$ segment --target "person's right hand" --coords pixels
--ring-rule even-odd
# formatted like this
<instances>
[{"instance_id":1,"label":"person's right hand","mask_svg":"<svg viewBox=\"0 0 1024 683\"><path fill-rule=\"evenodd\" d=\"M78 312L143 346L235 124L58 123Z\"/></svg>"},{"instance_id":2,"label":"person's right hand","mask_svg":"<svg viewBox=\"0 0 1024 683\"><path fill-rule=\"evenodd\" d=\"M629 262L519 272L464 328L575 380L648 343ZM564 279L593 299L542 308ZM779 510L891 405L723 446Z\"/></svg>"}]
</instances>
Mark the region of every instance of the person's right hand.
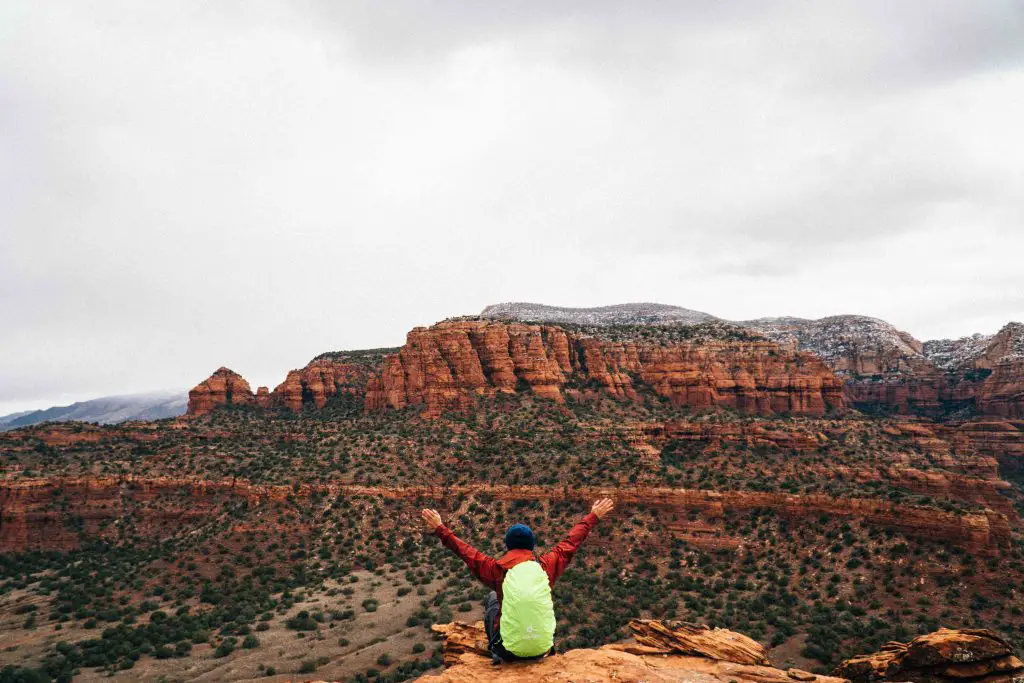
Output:
<instances>
[{"instance_id":1,"label":"person's right hand","mask_svg":"<svg viewBox=\"0 0 1024 683\"><path fill-rule=\"evenodd\" d=\"M613 499L605 498L597 501L593 504L591 512L601 519L613 509L614 504Z\"/></svg>"},{"instance_id":2,"label":"person's right hand","mask_svg":"<svg viewBox=\"0 0 1024 683\"><path fill-rule=\"evenodd\" d=\"M425 527L426 527L429 532L433 533L442 522L441 517L437 511L432 509L423 509L421 513L421 518Z\"/></svg>"}]
</instances>

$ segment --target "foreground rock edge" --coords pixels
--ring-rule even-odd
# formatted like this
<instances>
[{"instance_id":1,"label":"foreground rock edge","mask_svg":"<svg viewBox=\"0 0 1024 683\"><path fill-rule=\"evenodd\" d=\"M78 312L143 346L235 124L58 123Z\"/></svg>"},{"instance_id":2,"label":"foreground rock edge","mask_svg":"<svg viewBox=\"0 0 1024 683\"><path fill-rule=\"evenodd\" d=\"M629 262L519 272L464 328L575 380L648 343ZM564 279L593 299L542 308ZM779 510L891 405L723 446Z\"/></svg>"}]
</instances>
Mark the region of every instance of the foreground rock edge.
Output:
<instances>
[{"instance_id":1,"label":"foreground rock edge","mask_svg":"<svg viewBox=\"0 0 1024 683\"><path fill-rule=\"evenodd\" d=\"M791 683L795 681L830 683L839 683L845 679L816 675L794 669L786 671L768 665L767 653L761 645L740 633L679 622L665 622L649 620L632 620L629 625L637 642L611 644L595 649L578 649L533 662L493 665L489 656L482 622L471 625L458 622L433 626L433 630L444 637L445 672L424 676L417 680L425 682L530 681L573 681L577 683L605 681L647 681L653 683L684 680L729 683Z\"/></svg>"},{"instance_id":2,"label":"foreground rock edge","mask_svg":"<svg viewBox=\"0 0 1024 683\"><path fill-rule=\"evenodd\" d=\"M472 625L456 622L432 627L444 637L445 671L417 679L426 683L502 681L513 683L521 681L573 681L577 683L607 681L700 681L710 683L790 683L794 681L827 683L881 681L915 681L921 683L964 681L991 683L1019 683L1024 680L1024 664L1013 654L1005 641L993 632L984 629L942 630L916 638L908 643L888 643L880 652L853 658L840 664L830 677L795 669L781 670L770 665L765 648L748 637L732 631L686 623L651 620L632 620L629 625L636 642L616 643L593 649L577 649L535 662L493 665L489 656L482 621Z\"/></svg>"},{"instance_id":3,"label":"foreground rock edge","mask_svg":"<svg viewBox=\"0 0 1024 683\"><path fill-rule=\"evenodd\" d=\"M920 636L905 644L896 642L887 643L878 653L851 658L838 666L832 673L859 683L884 680L912 681L924 683L947 681L983 681L987 683L1019 683L1024 680L1024 663L1014 655L1008 643L995 632L985 629L964 629L956 630L943 628L938 631Z\"/></svg>"}]
</instances>

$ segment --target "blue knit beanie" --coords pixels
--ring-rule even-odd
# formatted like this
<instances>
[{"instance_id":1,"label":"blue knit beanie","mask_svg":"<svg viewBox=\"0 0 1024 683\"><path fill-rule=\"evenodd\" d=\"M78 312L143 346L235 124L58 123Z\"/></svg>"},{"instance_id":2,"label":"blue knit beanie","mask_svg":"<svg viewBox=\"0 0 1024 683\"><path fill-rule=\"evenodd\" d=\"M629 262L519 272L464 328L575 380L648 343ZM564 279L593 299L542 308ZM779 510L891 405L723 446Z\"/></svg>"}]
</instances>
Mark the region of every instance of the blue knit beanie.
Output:
<instances>
[{"instance_id":1,"label":"blue knit beanie","mask_svg":"<svg viewBox=\"0 0 1024 683\"><path fill-rule=\"evenodd\" d=\"M523 524L515 524L508 529L505 538L506 547L510 550L515 549L522 549L533 550L535 546L535 538L531 529L527 526Z\"/></svg>"}]
</instances>

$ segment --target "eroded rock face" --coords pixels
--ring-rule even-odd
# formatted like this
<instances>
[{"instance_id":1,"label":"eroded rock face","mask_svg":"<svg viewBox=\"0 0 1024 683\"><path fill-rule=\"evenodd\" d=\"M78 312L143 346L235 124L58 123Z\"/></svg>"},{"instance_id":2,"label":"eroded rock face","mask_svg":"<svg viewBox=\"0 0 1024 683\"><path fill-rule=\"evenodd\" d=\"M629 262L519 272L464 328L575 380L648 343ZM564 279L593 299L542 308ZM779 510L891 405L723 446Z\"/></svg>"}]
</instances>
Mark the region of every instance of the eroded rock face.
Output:
<instances>
[{"instance_id":1,"label":"eroded rock face","mask_svg":"<svg viewBox=\"0 0 1024 683\"><path fill-rule=\"evenodd\" d=\"M377 371L378 365L371 362L347 362L342 354L333 354L341 357L318 357L302 368L290 371L283 382L271 392L267 387L260 387L254 395L247 381L239 375L227 368L220 368L209 378L190 391L187 415L196 416L207 414L219 407L230 405L254 405L261 408L282 408L298 411L307 406L319 409L324 407L330 399L341 394L362 396L370 377Z\"/></svg>"},{"instance_id":2,"label":"eroded rock face","mask_svg":"<svg viewBox=\"0 0 1024 683\"><path fill-rule=\"evenodd\" d=\"M840 683L842 679L820 676L797 670L782 670L771 667L760 645L740 633L691 625L637 621L630 624L637 642L607 645L598 649L579 649L531 662L509 663L493 666L487 650L482 621L472 625L457 623L433 626L433 630L445 637L444 653L446 670L442 673L417 679L426 682L561 682L644 681L657 682L701 681L705 683L790 683L794 681Z\"/></svg>"},{"instance_id":3,"label":"eroded rock face","mask_svg":"<svg viewBox=\"0 0 1024 683\"><path fill-rule=\"evenodd\" d=\"M400 409L410 405L423 407L427 417L469 406L474 397L527 389L542 397L561 402L568 391L579 395L589 388L599 388L622 400L638 400L638 388L645 387L676 405L696 408L729 407L755 414L820 415L846 406L841 382L817 357L784 349L767 341L713 341L661 344L655 342L611 341L580 335L558 327L472 320L447 322L409 332L406 345L396 354L386 357L381 374L370 381L365 402L368 410Z\"/></svg>"},{"instance_id":4,"label":"eroded rock face","mask_svg":"<svg viewBox=\"0 0 1024 683\"><path fill-rule=\"evenodd\" d=\"M838 316L815 321L792 319L764 319L739 323L772 339L714 337L693 341L664 341L664 327L638 328L634 338L624 341L549 324L532 324L502 320L454 320L410 331L405 346L390 356L345 351L321 356L302 369L293 370L271 394L252 397L262 407L322 408L331 397L347 393L365 397L367 411L420 406L428 417L468 407L476 397L527 390L555 401L590 396L598 389L622 400L636 400L650 390L676 405L697 408L727 407L758 415L823 415L827 410L850 406L869 412L940 417L966 410L1008 419L1024 419L1024 325L1010 322L998 334L924 343L882 321L860 316ZM199 415L225 404L224 367L190 393L189 414ZM234 402L245 404L245 391Z\"/></svg>"},{"instance_id":5,"label":"eroded rock face","mask_svg":"<svg viewBox=\"0 0 1024 683\"><path fill-rule=\"evenodd\" d=\"M138 518L137 527L142 537L163 538L187 521L203 519L220 511L226 500L243 497L250 506L286 499L290 493L301 499L318 492L333 498L341 495L403 500L426 499L441 501L454 495L487 495L496 500L565 500L566 491L538 486L495 486L473 485L438 487L383 487L352 485L303 484L297 491L287 485L255 485L241 479L207 480L160 478L102 478L52 479L21 478L0 483L0 552L31 550L66 550L77 546L82 538L113 533L118 525L113 523L129 512ZM729 510L772 509L785 518L804 519L826 515L859 519L868 524L891 528L915 537L947 543L980 555L997 555L1012 544L1011 525L1006 515L993 511L958 514L929 507L902 505L874 499L839 498L821 494L800 495L779 493L638 487L618 489L616 499L619 504L641 504L662 508L685 518L688 511L698 511L719 519ZM607 493L601 489L573 489L572 497L589 500ZM708 547L729 547L728 539L712 539ZM68 522L79 518L80 529ZM68 503L65 509L58 509L60 500ZM668 525L670 536L677 532Z\"/></svg>"},{"instance_id":6,"label":"eroded rock face","mask_svg":"<svg viewBox=\"0 0 1024 683\"><path fill-rule=\"evenodd\" d=\"M1010 683L1024 678L1024 663L1014 655L1006 641L992 631L981 629L965 629L959 630L941 629L936 632L918 637L908 643L889 643L879 652L850 659L839 665L833 673L856 683L867 683L871 681L911 681L919 683L937 683L984 678L985 683Z\"/></svg>"},{"instance_id":7,"label":"eroded rock face","mask_svg":"<svg viewBox=\"0 0 1024 683\"><path fill-rule=\"evenodd\" d=\"M879 319L857 315L838 315L814 320L790 317L760 319L738 322L742 326L750 328L783 345L809 351L821 358L836 371L850 376L900 373L913 370L915 362L922 360L923 344L910 335Z\"/></svg>"},{"instance_id":8,"label":"eroded rock face","mask_svg":"<svg viewBox=\"0 0 1024 683\"><path fill-rule=\"evenodd\" d=\"M225 367L221 367L206 380L195 387L189 392L188 415L197 416L206 414L221 406L238 405L253 405L257 402L248 382L240 375Z\"/></svg>"},{"instance_id":9,"label":"eroded rock face","mask_svg":"<svg viewBox=\"0 0 1024 683\"><path fill-rule=\"evenodd\" d=\"M271 406L272 399L268 387L264 386L260 386L257 390L255 401L256 405L261 408L267 408Z\"/></svg>"},{"instance_id":10,"label":"eroded rock face","mask_svg":"<svg viewBox=\"0 0 1024 683\"><path fill-rule=\"evenodd\" d=\"M764 647L752 639L742 634L720 628L714 628L682 622L669 622L635 619L630 622L629 626L638 644L664 651L743 664L769 665L768 655Z\"/></svg>"},{"instance_id":11,"label":"eroded rock face","mask_svg":"<svg viewBox=\"0 0 1024 683\"><path fill-rule=\"evenodd\" d=\"M819 450L829 438L824 434L794 429L787 429L784 424L777 427L765 423L732 421L728 422L697 422L681 420L669 420L664 423L663 436L667 439L686 441L707 444L706 449L717 450L726 445L740 445L750 448L764 447L791 450L803 453Z\"/></svg>"},{"instance_id":12,"label":"eroded rock face","mask_svg":"<svg viewBox=\"0 0 1024 683\"><path fill-rule=\"evenodd\" d=\"M979 420L959 424L949 428L961 449L965 451L973 451L996 460L1009 471L1020 471L1024 466L1024 420Z\"/></svg>"},{"instance_id":13,"label":"eroded rock face","mask_svg":"<svg viewBox=\"0 0 1024 683\"><path fill-rule=\"evenodd\" d=\"M0 484L0 552L18 552L37 549L66 551L79 547L83 538L116 537L116 521L130 513L138 515L138 531L142 537L158 539L174 534L183 524L213 516L232 492L230 482L212 482L181 480L99 477L63 480L25 479ZM58 501L67 501L67 510L62 511L54 504Z\"/></svg>"},{"instance_id":14,"label":"eroded rock face","mask_svg":"<svg viewBox=\"0 0 1024 683\"><path fill-rule=\"evenodd\" d=\"M326 358L313 360L304 368L290 371L283 382L275 388L271 396L271 404L281 406L296 412L306 405L310 405L316 408L323 408L329 399L340 394L361 394L370 375L370 369L364 366Z\"/></svg>"},{"instance_id":15,"label":"eroded rock face","mask_svg":"<svg viewBox=\"0 0 1024 683\"><path fill-rule=\"evenodd\" d=\"M1002 362L995 366L991 375L985 380L983 390L977 394L977 405L980 412L987 415L994 415L1006 418L1018 419L1024 419L1024 360Z\"/></svg>"},{"instance_id":16,"label":"eroded rock face","mask_svg":"<svg viewBox=\"0 0 1024 683\"><path fill-rule=\"evenodd\" d=\"M874 681L911 681L915 683L937 683L972 680L988 683L1016 683L1024 676L1024 662L1017 658L1004 640L991 631L979 629L942 630L919 637L908 643L889 643L879 653L855 657L839 665L830 678L795 669L783 670L773 668L763 647L741 633L680 622L633 620L629 624L635 642L616 643L596 649L574 650L532 662L491 664L482 622L472 625L457 623L433 626L434 631L443 635L445 671L438 675L421 677L421 681L441 682L526 681L688 681L750 683L790 683L794 681L830 683L870 683Z\"/></svg>"},{"instance_id":17,"label":"eroded rock face","mask_svg":"<svg viewBox=\"0 0 1024 683\"><path fill-rule=\"evenodd\" d=\"M964 409L973 409L984 415L1015 419L1024 418L1024 324L1011 322L994 335L976 335L956 340L941 340L926 342L921 349L905 355L901 365L890 365L852 376L847 385L847 393L854 406L866 409L934 417Z\"/></svg>"}]
</instances>

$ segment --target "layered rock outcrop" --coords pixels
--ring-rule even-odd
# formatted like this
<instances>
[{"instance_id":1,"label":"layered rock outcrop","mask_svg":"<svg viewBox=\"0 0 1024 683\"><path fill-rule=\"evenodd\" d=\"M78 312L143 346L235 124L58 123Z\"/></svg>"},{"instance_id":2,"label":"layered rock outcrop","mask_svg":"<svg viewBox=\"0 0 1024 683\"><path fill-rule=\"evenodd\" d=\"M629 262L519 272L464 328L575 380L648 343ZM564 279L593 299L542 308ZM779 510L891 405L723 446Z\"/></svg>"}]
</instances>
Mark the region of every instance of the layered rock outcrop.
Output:
<instances>
[{"instance_id":1,"label":"layered rock outcrop","mask_svg":"<svg viewBox=\"0 0 1024 683\"><path fill-rule=\"evenodd\" d=\"M1019 471L1024 468L1024 420L977 420L943 428L956 440L959 451L972 452L995 459L1009 471Z\"/></svg>"},{"instance_id":2,"label":"layered rock outcrop","mask_svg":"<svg viewBox=\"0 0 1024 683\"><path fill-rule=\"evenodd\" d=\"M982 629L967 629L959 630L941 629L936 632L921 636L905 644L896 642L889 643L878 653L853 658L842 663L833 673L856 683L867 683L875 681L909 681L917 683L938 683L970 680L988 683L1017 683L1024 678L1024 663L1013 654L1008 643L994 632Z\"/></svg>"},{"instance_id":3,"label":"layered rock outcrop","mask_svg":"<svg viewBox=\"0 0 1024 683\"><path fill-rule=\"evenodd\" d=\"M119 525L111 523L122 519L129 514L136 518L135 527L142 538L157 540L178 532L187 523L206 519L219 512L227 486L194 481L101 477L72 479L20 479L0 483L0 553L40 549L66 551L79 547L84 538L116 537Z\"/></svg>"},{"instance_id":4,"label":"layered rock outcrop","mask_svg":"<svg viewBox=\"0 0 1024 683\"><path fill-rule=\"evenodd\" d=\"M663 682L694 681L730 683L842 683L842 679L816 675L796 669L781 670L771 666L763 647L744 635L723 629L715 629L678 622L670 623L634 620L630 625L635 642L617 643L594 649L578 649L532 662L504 663L496 668L491 664L482 622L472 625L458 623L435 625L432 629L444 636L445 672L421 677L424 683L457 683L503 681L514 682L570 682L636 681Z\"/></svg>"},{"instance_id":5,"label":"layered rock outcrop","mask_svg":"<svg viewBox=\"0 0 1024 683\"><path fill-rule=\"evenodd\" d=\"M255 402L258 407L265 409L271 407L272 403L271 395L267 386L259 386L255 398Z\"/></svg>"},{"instance_id":6,"label":"layered rock outcrop","mask_svg":"<svg viewBox=\"0 0 1024 683\"><path fill-rule=\"evenodd\" d=\"M891 369L878 368L878 372L851 376L846 389L853 406L864 409L936 417L967 409L986 415L1017 419L1024 417L1024 324L1011 322L994 335L978 335L957 340L942 340L926 342L920 350L907 354L901 364L890 365Z\"/></svg>"},{"instance_id":7,"label":"layered rock outcrop","mask_svg":"<svg viewBox=\"0 0 1024 683\"><path fill-rule=\"evenodd\" d=\"M365 404L369 411L421 406L427 416L436 416L446 410L469 407L474 397L528 390L544 398L562 402L567 392L579 396L590 388L602 390L621 400L637 400L643 387L678 406L697 408L728 407L756 414L820 415L845 406L841 382L820 360L808 354L786 350L768 341L711 340L698 342L614 341L571 332L559 327L463 319L412 330L400 352L385 358L382 373L369 382Z\"/></svg>"},{"instance_id":8,"label":"layered rock outcrop","mask_svg":"<svg viewBox=\"0 0 1024 683\"><path fill-rule=\"evenodd\" d=\"M593 328L638 325L654 329L682 325L725 324L751 330L789 350L809 351L846 380L848 397L859 409L938 417L966 409L994 416L1021 418L1024 406L1024 323L1010 322L994 335L975 334L969 337L922 342L882 320L860 315L839 315L816 319L777 317L730 322L705 313L653 304L631 304L593 309L572 309L521 303L507 303L485 308L482 317L510 321L553 324L572 323Z\"/></svg>"},{"instance_id":9,"label":"layered rock outcrop","mask_svg":"<svg viewBox=\"0 0 1024 683\"><path fill-rule=\"evenodd\" d=\"M904 375L848 380L845 386L845 393L853 407L867 412L902 415L921 415L931 417L938 417L947 411L951 395L948 382L944 375L933 368L925 368L916 373ZM957 405L956 409L966 407L969 403L969 398Z\"/></svg>"},{"instance_id":10,"label":"layered rock outcrop","mask_svg":"<svg viewBox=\"0 0 1024 683\"><path fill-rule=\"evenodd\" d=\"M189 415L202 415L221 405L249 404L298 410L306 406L321 408L337 394L364 395L368 411L421 405L428 417L470 406L475 397L527 390L554 401L589 395L598 388L622 400L637 400L647 390L677 405L701 409L722 406L756 414L818 415L850 405L863 411L940 417L966 410L1009 419L1024 419L1024 325L1012 322L994 335L922 343L882 321L861 316L837 316L814 321L791 318L762 319L737 323L748 328L745 333L674 342L672 332L684 329L654 325L636 327L628 336L602 335L593 328L479 319L458 319L411 331L399 352L383 357L383 350L324 354L302 369L292 370L275 390L252 395L245 381L224 367L190 392ZM709 329L738 331L724 322ZM771 340L755 337L751 329Z\"/></svg>"},{"instance_id":11,"label":"layered rock outcrop","mask_svg":"<svg viewBox=\"0 0 1024 683\"><path fill-rule=\"evenodd\" d=\"M218 407L233 405L253 405L264 409L279 408L298 411L307 406L319 409L324 407L331 398L344 394L363 397L369 378L378 372L385 350L328 353L318 357L302 368L289 371L285 379L272 392L261 386L254 395L248 382L234 371L223 367L190 391L187 415L198 416L210 413Z\"/></svg>"},{"instance_id":12,"label":"layered rock outcrop","mask_svg":"<svg viewBox=\"0 0 1024 683\"><path fill-rule=\"evenodd\" d=\"M796 451L803 453L818 450L829 440L825 434L812 432L801 429L788 429L783 425L777 426L760 422L696 422L681 420L669 420L664 423L663 435L665 439L672 440L688 441L705 444L707 449L716 450L731 444L740 445L751 448L763 447Z\"/></svg>"},{"instance_id":13,"label":"layered rock outcrop","mask_svg":"<svg viewBox=\"0 0 1024 683\"><path fill-rule=\"evenodd\" d=\"M209 378L190 390L187 414L195 416L207 414L219 407L237 405L250 406L257 402L249 384L242 376L226 367L221 367L212 374Z\"/></svg>"},{"instance_id":14,"label":"layered rock outcrop","mask_svg":"<svg viewBox=\"0 0 1024 683\"><path fill-rule=\"evenodd\" d=\"M720 628L715 628L678 621L667 622L656 620L634 619L628 624L633 636L640 645L670 653L675 653L743 664L762 665L770 665L766 649L761 644L742 634Z\"/></svg>"},{"instance_id":15,"label":"layered rock outcrop","mask_svg":"<svg viewBox=\"0 0 1024 683\"><path fill-rule=\"evenodd\" d=\"M324 407L330 398L343 394L362 395L373 368L364 364L356 364L330 358L317 358L303 368L290 371L283 382L276 387L270 397L269 405L278 405L296 412L307 404L319 409Z\"/></svg>"},{"instance_id":16,"label":"layered rock outcrop","mask_svg":"<svg viewBox=\"0 0 1024 683\"><path fill-rule=\"evenodd\" d=\"M923 344L909 334L882 320L860 315L840 315L817 319L808 319L789 317L759 319L739 322L741 326L755 330L770 339L784 345L814 353L836 371L848 376L869 375L882 375L912 371L922 360Z\"/></svg>"},{"instance_id":17,"label":"layered rock outcrop","mask_svg":"<svg viewBox=\"0 0 1024 683\"><path fill-rule=\"evenodd\" d=\"M1024 419L1024 359L1019 360L1009 360L1001 362L994 367L992 373L984 382L982 389L976 395L977 408L983 414L1015 419Z\"/></svg>"},{"instance_id":18,"label":"layered rock outcrop","mask_svg":"<svg viewBox=\"0 0 1024 683\"><path fill-rule=\"evenodd\" d=\"M458 622L431 627L444 638L444 673L418 679L435 683L460 683L492 681L590 681L694 681L732 683L843 683L870 683L874 681L909 681L915 683L1017 683L1024 678L1024 663L1015 656L1007 642L992 631L981 629L941 630L915 638L911 643L889 643L878 653L855 657L840 664L828 677L796 669L781 670L773 667L763 646L744 635L728 630L685 623L634 619L629 625L633 640L596 648L575 650L534 661L492 666L482 622L471 625Z\"/></svg>"},{"instance_id":19,"label":"layered rock outcrop","mask_svg":"<svg viewBox=\"0 0 1024 683\"><path fill-rule=\"evenodd\" d=\"M117 525L111 523L130 513L142 538L161 538L181 530L184 522L213 518L222 512L223 503L232 498L244 499L250 507L270 501L284 501L289 495L304 497L320 494L404 500L425 499L443 501L459 495L486 495L495 500L562 500L568 498L588 500L609 494L608 489L565 489L536 486L512 486L383 487L335 484L303 484L297 489L283 485L255 485L240 479L213 480L127 477L52 479L19 478L0 481L0 552L40 549L66 550L77 546L83 536L101 536L115 532ZM637 487L615 489L614 496L620 504L641 504L678 512L697 511L712 519L721 519L728 511L771 510L784 517L803 520L825 514L840 518L852 518L920 538L948 543L981 555L996 555L1012 545L1011 524L1005 515L994 511L959 514L922 506L902 505L875 499L839 498L821 494L804 495L756 492Z\"/></svg>"}]
</instances>

